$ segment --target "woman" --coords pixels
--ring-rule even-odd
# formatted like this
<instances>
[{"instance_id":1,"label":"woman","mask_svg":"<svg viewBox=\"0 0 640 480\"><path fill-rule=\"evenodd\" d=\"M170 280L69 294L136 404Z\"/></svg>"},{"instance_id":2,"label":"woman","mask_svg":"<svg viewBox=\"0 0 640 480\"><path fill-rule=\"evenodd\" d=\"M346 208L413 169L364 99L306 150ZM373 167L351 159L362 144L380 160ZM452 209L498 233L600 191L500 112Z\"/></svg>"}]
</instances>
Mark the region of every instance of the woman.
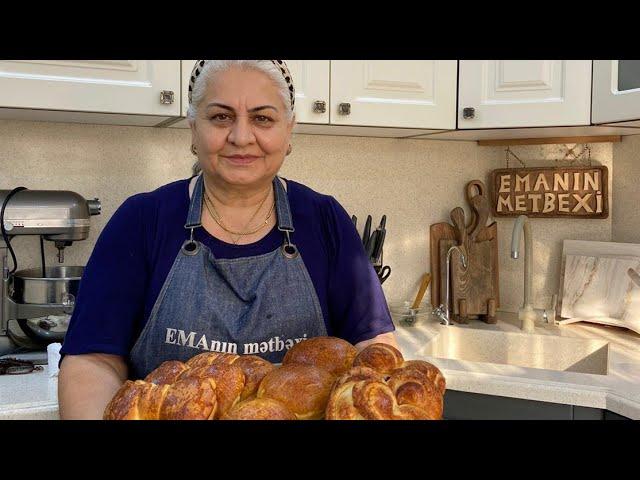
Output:
<instances>
[{"instance_id":1,"label":"woman","mask_svg":"<svg viewBox=\"0 0 640 480\"><path fill-rule=\"evenodd\" d=\"M313 336L330 335L341 337L361 348L376 341L395 344L394 329L380 284L348 215L333 197L319 194L305 186L276 176L286 156L291 150L290 140L294 122L294 87L284 61L197 61L190 80L188 117L192 134L192 152L198 159L195 176L128 199L113 215L100 237L85 270L78 298L62 350L63 359L59 376L60 418L100 418L106 405L126 378L142 378L165 360L185 360L205 350L243 354L256 354L278 363L293 344Z\"/></svg>"}]
</instances>

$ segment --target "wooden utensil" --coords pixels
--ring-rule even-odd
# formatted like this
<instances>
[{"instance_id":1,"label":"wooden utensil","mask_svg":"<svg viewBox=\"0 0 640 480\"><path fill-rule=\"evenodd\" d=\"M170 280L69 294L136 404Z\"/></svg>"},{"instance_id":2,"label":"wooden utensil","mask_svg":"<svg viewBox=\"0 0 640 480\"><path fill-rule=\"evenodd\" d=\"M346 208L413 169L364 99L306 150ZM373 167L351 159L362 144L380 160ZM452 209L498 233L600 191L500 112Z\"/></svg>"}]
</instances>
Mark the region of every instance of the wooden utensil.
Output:
<instances>
[{"instance_id":1,"label":"wooden utensil","mask_svg":"<svg viewBox=\"0 0 640 480\"><path fill-rule=\"evenodd\" d=\"M468 183L466 187L466 199L472 209L471 222L467 230L472 240L480 242L491 238L486 231L487 230L486 223L491 212L491 209L484 184L480 180L475 180ZM476 194L473 193L474 187L479 192Z\"/></svg>"},{"instance_id":2,"label":"wooden utensil","mask_svg":"<svg viewBox=\"0 0 640 480\"><path fill-rule=\"evenodd\" d=\"M483 190L484 186L482 182L478 180L474 180L467 183L465 190L465 194L467 202L472 208L470 222L469 226L466 228L469 234L474 230L478 223L478 213L474 208L472 202L472 198L478 194L474 194L474 188L477 188L479 194L483 195L484 191Z\"/></svg>"},{"instance_id":3,"label":"wooden utensil","mask_svg":"<svg viewBox=\"0 0 640 480\"><path fill-rule=\"evenodd\" d=\"M421 284L419 290L411 308L414 309L418 309L421 302L423 298L431 279L431 274L426 272L423 276Z\"/></svg>"},{"instance_id":4,"label":"wooden utensil","mask_svg":"<svg viewBox=\"0 0 640 480\"><path fill-rule=\"evenodd\" d=\"M450 216L456 230L458 243L461 247L466 247L468 242L467 229L465 226L465 217L464 210L460 207L456 207L451 211Z\"/></svg>"}]
</instances>

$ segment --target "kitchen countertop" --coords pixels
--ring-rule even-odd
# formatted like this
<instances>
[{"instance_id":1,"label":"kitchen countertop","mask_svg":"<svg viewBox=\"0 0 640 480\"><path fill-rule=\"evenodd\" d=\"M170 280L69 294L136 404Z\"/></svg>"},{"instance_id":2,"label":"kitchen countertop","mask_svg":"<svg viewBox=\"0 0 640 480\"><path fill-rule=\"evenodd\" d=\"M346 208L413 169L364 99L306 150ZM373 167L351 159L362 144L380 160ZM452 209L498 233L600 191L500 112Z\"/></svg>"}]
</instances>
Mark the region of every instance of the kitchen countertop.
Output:
<instances>
[{"instance_id":1,"label":"kitchen countertop","mask_svg":"<svg viewBox=\"0 0 640 480\"><path fill-rule=\"evenodd\" d=\"M58 419L57 376L51 378L45 364L43 370L21 375L0 375L0 420L15 419L48 420Z\"/></svg>"},{"instance_id":2,"label":"kitchen countertop","mask_svg":"<svg viewBox=\"0 0 640 480\"><path fill-rule=\"evenodd\" d=\"M551 335L605 341L609 343L608 370L606 375L592 374L523 367L512 365L464 361L445 358L427 357L419 353L440 330L462 328L514 332L527 335L520 330L516 313L497 312L497 324L488 324L475 319L464 325L441 326L433 317L427 316L422 322L412 326L397 325L396 334L400 348L406 359L425 359L439 367L447 380L447 389L468 392L605 409L632 419L640 419L640 335L627 329L583 322L559 326L536 322L535 335Z\"/></svg>"},{"instance_id":3,"label":"kitchen countertop","mask_svg":"<svg viewBox=\"0 0 640 480\"><path fill-rule=\"evenodd\" d=\"M497 324L489 325L474 319L466 325L441 326L430 316L412 326L397 326L396 334L399 345L406 359L426 359L439 367L447 380L447 388L453 390L605 409L633 419L640 419L640 335L621 328L585 323L579 323L561 326L537 323L534 334L563 336L602 340L609 342L608 374L603 375L551 370L420 356L420 351L439 330L445 328L466 328L521 333L514 313L497 312ZM23 375L0 375L0 419L58 419L57 377L50 377L46 367L42 370Z\"/></svg>"}]
</instances>

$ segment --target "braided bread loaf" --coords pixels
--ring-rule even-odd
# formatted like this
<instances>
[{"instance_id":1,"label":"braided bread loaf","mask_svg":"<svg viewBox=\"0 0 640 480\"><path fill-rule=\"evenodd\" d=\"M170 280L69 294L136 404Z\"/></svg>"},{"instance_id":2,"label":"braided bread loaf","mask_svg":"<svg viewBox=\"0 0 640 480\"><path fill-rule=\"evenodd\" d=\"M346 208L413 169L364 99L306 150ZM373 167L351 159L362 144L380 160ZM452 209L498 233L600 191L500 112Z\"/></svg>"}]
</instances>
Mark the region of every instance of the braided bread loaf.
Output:
<instances>
[{"instance_id":1,"label":"braided bread loaf","mask_svg":"<svg viewBox=\"0 0 640 480\"><path fill-rule=\"evenodd\" d=\"M443 411L443 397L446 386L445 380L438 368L427 362L416 360L405 362L400 352L390 345L377 343L366 347L354 359L353 368L337 379L329 398L325 418L329 420L354 420L358 419L379 420L408 420L412 419L433 420L441 419Z\"/></svg>"},{"instance_id":2,"label":"braided bread loaf","mask_svg":"<svg viewBox=\"0 0 640 480\"><path fill-rule=\"evenodd\" d=\"M224 415L238 402L255 395L259 385L265 375L276 366L259 357L251 355L245 356L212 352L206 352L190 358L186 363L178 361L166 361L146 376L144 380L126 381L106 407L103 419L217 419Z\"/></svg>"}]
</instances>

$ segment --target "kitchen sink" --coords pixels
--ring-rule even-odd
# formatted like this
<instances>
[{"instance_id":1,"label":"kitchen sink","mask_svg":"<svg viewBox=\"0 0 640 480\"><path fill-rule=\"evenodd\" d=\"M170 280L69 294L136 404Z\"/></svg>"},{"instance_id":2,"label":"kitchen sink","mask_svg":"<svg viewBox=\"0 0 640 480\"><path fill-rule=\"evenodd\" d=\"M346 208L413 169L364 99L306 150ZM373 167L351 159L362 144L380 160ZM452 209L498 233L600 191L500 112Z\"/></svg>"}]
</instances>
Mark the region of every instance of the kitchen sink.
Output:
<instances>
[{"instance_id":1,"label":"kitchen sink","mask_svg":"<svg viewBox=\"0 0 640 480\"><path fill-rule=\"evenodd\" d=\"M439 332L429 341L420 353L424 356L473 362L480 362L561 371L606 375L608 362L608 342L600 340L512 332L492 331L448 326L439 328Z\"/></svg>"}]
</instances>

